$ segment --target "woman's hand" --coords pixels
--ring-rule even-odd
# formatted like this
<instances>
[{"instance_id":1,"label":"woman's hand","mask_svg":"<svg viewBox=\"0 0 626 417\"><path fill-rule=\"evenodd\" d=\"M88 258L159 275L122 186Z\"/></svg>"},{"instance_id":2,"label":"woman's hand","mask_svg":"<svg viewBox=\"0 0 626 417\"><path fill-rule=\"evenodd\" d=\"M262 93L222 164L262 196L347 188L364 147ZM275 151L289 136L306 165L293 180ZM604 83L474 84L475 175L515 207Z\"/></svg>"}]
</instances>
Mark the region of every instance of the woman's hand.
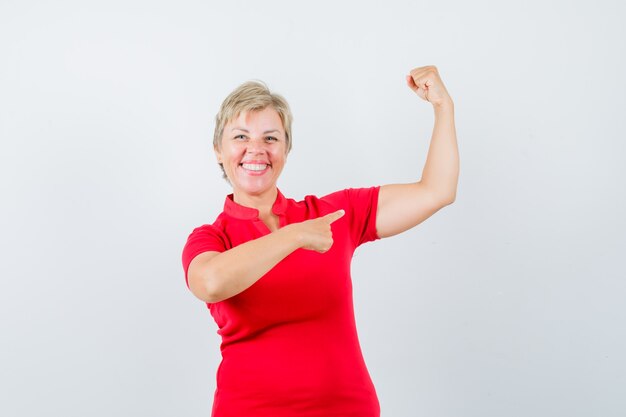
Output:
<instances>
[{"instance_id":1,"label":"woman's hand","mask_svg":"<svg viewBox=\"0 0 626 417\"><path fill-rule=\"evenodd\" d=\"M286 226L295 230L298 241L301 248L314 251L321 253L327 252L332 246L333 242L331 224L340 218L345 214L344 210L337 211L315 219L306 220L305 222L296 223Z\"/></svg>"},{"instance_id":2,"label":"woman's hand","mask_svg":"<svg viewBox=\"0 0 626 417\"><path fill-rule=\"evenodd\" d=\"M410 75L406 76L407 85L421 98L429 102L436 107L452 103L452 100L443 83L435 66L427 66L416 68L410 71Z\"/></svg>"}]
</instances>

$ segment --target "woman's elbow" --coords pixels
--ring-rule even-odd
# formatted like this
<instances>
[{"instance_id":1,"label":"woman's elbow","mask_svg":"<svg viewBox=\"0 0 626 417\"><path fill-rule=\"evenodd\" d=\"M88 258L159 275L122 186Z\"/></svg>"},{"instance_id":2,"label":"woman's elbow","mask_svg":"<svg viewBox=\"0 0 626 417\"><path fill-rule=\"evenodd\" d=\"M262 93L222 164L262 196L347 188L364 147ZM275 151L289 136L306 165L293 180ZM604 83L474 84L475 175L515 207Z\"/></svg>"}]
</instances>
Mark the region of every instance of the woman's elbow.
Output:
<instances>
[{"instance_id":1,"label":"woman's elbow","mask_svg":"<svg viewBox=\"0 0 626 417\"><path fill-rule=\"evenodd\" d=\"M213 271L209 268L205 268L201 274L198 272L189 274L189 285L192 292L197 298L207 303L213 303L221 301L224 299L220 286L218 285Z\"/></svg>"},{"instance_id":2,"label":"woman's elbow","mask_svg":"<svg viewBox=\"0 0 626 417\"><path fill-rule=\"evenodd\" d=\"M435 198L436 204L439 208L442 208L453 203L455 203L454 202L456 198L456 192L451 193L443 194L442 194Z\"/></svg>"}]
</instances>

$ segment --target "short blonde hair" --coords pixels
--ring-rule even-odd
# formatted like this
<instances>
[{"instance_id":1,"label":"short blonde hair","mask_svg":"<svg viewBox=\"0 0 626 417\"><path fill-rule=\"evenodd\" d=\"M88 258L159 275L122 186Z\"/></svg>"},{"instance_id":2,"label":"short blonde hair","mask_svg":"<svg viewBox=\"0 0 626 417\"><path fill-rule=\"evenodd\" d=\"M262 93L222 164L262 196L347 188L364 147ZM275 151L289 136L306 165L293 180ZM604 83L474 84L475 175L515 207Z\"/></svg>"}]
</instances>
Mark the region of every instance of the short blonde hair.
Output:
<instances>
[{"instance_id":1,"label":"short blonde hair","mask_svg":"<svg viewBox=\"0 0 626 417\"><path fill-rule=\"evenodd\" d=\"M223 102L219 111L216 116L213 143L214 149L220 149L224 128L227 123L238 117L241 113L253 111L259 111L269 107L273 108L278 114L282 122L285 131L286 149L287 153L291 150L292 144L291 126L293 117L289 106L285 98L280 95L271 92L265 83L261 81L249 81L242 84L229 94ZM223 164L220 165L223 172Z\"/></svg>"}]
</instances>

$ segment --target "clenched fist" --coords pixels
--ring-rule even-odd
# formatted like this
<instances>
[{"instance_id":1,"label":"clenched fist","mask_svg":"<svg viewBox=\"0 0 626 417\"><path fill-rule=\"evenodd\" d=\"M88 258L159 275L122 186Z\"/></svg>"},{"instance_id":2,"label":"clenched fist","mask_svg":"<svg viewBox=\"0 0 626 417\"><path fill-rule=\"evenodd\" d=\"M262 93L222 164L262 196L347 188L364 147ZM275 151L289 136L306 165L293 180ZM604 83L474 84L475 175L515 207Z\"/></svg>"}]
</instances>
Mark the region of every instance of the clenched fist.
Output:
<instances>
[{"instance_id":1,"label":"clenched fist","mask_svg":"<svg viewBox=\"0 0 626 417\"><path fill-rule=\"evenodd\" d=\"M340 210L321 217L290 225L297 233L296 235L301 248L314 251L321 253L327 252L331 247L333 243L331 224L340 218L345 214L344 210Z\"/></svg>"},{"instance_id":2,"label":"clenched fist","mask_svg":"<svg viewBox=\"0 0 626 417\"><path fill-rule=\"evenodd\" d=\"M406 76L407 85L421 98L429 102L435 106L439 106L452 103L452 100L443 83L435 66L426 66L417 68L411 70L409 75Z\"/></svg>"}]
</instances>

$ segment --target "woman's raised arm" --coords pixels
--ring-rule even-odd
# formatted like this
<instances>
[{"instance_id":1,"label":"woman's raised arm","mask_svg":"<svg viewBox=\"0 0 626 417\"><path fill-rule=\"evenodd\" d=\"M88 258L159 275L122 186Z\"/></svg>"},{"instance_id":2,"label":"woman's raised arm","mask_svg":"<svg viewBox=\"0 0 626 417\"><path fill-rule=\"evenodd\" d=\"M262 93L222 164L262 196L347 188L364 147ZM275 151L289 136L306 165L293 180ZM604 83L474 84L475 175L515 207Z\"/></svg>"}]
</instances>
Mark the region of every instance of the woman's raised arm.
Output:
<instances>
[{"instance_id":1,"label":"woman's raised arm","mask_svg":"<svg viewBox=\"0 0 626 417\"><path fill-rule=\"evenodd\" d=\"M411 228L422 222L443 207L455 201L459 172L459 158L454 119L454 105L434 65L413 69L407 77L407 84L420 97L433 105L435 116L433 132L425 165L420 180L414 183L386 185L380 188L376 222L377 234L382 238L395 235Z\"/></svg>"}]
</instances>

